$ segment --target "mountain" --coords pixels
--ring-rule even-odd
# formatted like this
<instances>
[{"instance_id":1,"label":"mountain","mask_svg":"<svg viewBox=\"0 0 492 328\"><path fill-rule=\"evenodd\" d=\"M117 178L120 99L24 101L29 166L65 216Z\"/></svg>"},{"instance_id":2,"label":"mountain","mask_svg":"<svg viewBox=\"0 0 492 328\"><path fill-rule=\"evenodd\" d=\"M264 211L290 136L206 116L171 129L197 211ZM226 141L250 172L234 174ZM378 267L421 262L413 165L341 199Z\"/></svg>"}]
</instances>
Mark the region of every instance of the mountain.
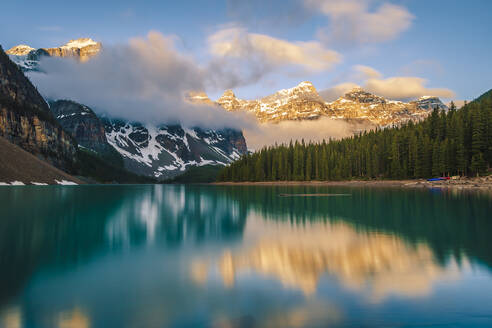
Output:
<instances>
[{"instance_id":1,"label":"mountain","mask_svg":"<svg viewBox=\"0 0 492 328\"><path fill-rule=\"evenodd\" d=\"M114 166L123 167L123 160L120 154L108 143L105 130L105 126L98 116L89 107L70 100L49 101L51 111L64 130L68 132L77 140L79 147L89 150L96 153L101 157L112 162Z\"/></svg>"},{"instance_id":2,"label":"mountain","mask_svg":"<svg viewBox=\"0 0 492 328\"><path fill-rule=\"evenodd\" d=\"M32 51L37 49L31 47L27 45L22 44L13 47L6 51L7 54L10 55L20 56L24 56L30 53Z\"/></svg>"},{"instance_id":3,"label":"mountain","mask_svg":"<svg viewBox=\"0 0 492 328\"><path fill-rule=\"evenodd\" d=\"M232 129L214 130L195 128L189 129L176 125L160 125L144 124L106 117L100 118L87 106L68 100L50 101L51 110L62 127L76 139L79 146L96 154L115 166L124 168L133 173L163 180L181 174L186 170L194 166L215 165L225 165L236 159L247 152L246 142L241 132Z\"/></svg>"},{"instance_id":4,"label":"mountain","mask_svg":"<svg viewBox=\"0 0 492 328\"><path fill-rule=\"evenodd\" d=\"M425 96L408 103L400 101L388 100L382 97L374 95L359 88L355 88L335 101L330 103L326 103L328 110L325 115L340 118L354 118L367 120L382 127L389 126L410 121L419 121L431 114L434 108L442 110L449 109L436 97Z\"/></svg>"},{"instance_id":5,"label":"mountain","mask_svg":"<svg viewBox=\"0 0 492 328\"><path fill-rule=\"evenodd\" d=\"M125 169L135 174L165 180L181 174L191 167L199 167L207 165L226 165L247 152L246 142L241 131L229 129L215 130L196 128L184 128L179 125L162 125L144 124L105 117L98 117L90 107L69 100L49 101L51 111L60 125L76 139L83 152L85 160L91 153L115 167Z\"/></svg>"},{"instance_id":6,"label":"mountain","mask_svg":"<svg viewBox=\"0 0 492 328\"><path fill-rule=\"evenodd\" d=\"M226 165L247 152L246 142L241 131L230 129L215 130L198 128L185 128L179 125L159 125L145 124L105 118L103 121L105 125L106 136L109 143L123 156L125 168L134 173L157 178L161 180L171 178L182 173L187 169L194 166L215 165Z\"/></svg>"},{"instance_id":7,"label":"mountain","mask_svg":"<svg viewBox=\"0 0 492 328\"><path fill-rule=\"evenodd\" d=\"M23 71L30 71L37 70L38 63L41 57L44 56L65 57L74 58L82 62L84 62L97 55L102 48L102 44L93 40L90 38L81 38L79 39L71 40L62 46L50 48L42 48L36 49L26 45L21 45L15 46L6 51L6 52L15 63L20 66Z\"/></svg>"},{"instance_id":8,"label":"mountain","mask_svg":"<svg viewBox=\"0 0 492 328\"><path fill-rule=\"evenodd\" d=\"M192 91L187 94L187 100L191 102L191 103L200 104L213 105L215 104L208 96L205 92L196 92Z\"/></svg>"},{"instance_id":9,"label":"mountain","mask_svg":"<svg viewBox=\"0 0 492 328\"><path fill-rule=\"evenodd\" d=\"M73 159L77 150L76 143L72 136L66 133L61 126L53 116L46 102L19 68L14 64L0 46L0 136L56 166L65 170L70 171L73 165Z\"/></svg>"},{"instance_id":10,"label":"mountain","mask_svg":"<svg viewBox=\"0 0 492 328\"><path fill-rule=\"evenodd\" d=\"M472 103L477 103L479 104L483 102L487 102L492 103L492 89L491 89L480 96L476 99L471 102Z\"/></svg>"},{"instance_id":11,"label":"mountain","mask_svg":"<svg viewBox=\"0 0 492 328\"><path fill-rule=\"evenodd\" d=\"M74 57L79 60L83 62L88 60L92 57L98 54L102 47L102 44L93 40L90 38L79 38L81 39L71 40L65 44L59 47L51 48L42 48L49 53L50 56L63 57Z\"/></svg>"},{"instance_id":12,"label":"mountain","mask_svg":"<svg viewBox=\"0 0 492 328\"><path fill-rule=\"evenodd\" d=\"M18 146L11 143L2 137L0 137L0 185L41 184L78 184L82 183L80 180L60 170L40 159Z\"/></svg>"},{"instance_id":13,"label":"mountain","mask_svg":"<svg viewBox=\"0 0 492 328\"><path fill-rule=\"evenodd\" d=\"M316 119L320 117L326 110L326 104L318 94L311 82L303 82L293 88L280 90L274 94L258 100L246 100L238 99L231 90L227 90L216 102L228 111L233 111L244 110L253 112L261 122L277 122L285 120L293 120Z\"/></svg>"},{"instance_id":14,"label":"mountain","mask_svg":"<svg viewBox=\"0 0 492 328\"><path fill-rule=\"evenodd\" d=\"M329 180L412 179L437 177L489 175L492 162L492 92L488 92L461 108L440 112L436 110L420 122L381 129L336 140L332 139L327 141L289 144L278 145L243 157L221 171L217 178L222 181ZM344 98L347 102L370 104L383 103L384 99L359 90ZM437 102L425 97L413 103L415 107L423 103L433 107ZM486 182L477 178L476 183ZM447 181L441 186L450 185ZM455 180L455 185L461 183Z\"/></svg>"},{"instance_id":15,"label":"mountain","mask_svg":"<svg viewBox=\"0 0 492 328\"><path fill-rule=\"evenodd\" d=\"M366 120L379 126L388 126L409 121L418 121L428 116L435 107L444 110L448 109L437 97L426 96L411 102L392 101L357 88L352 90L333 102L326 102L319 94L311 82L305 81L292 88L281 90L272 95L256 100L245 100L237 98L232 90L227 90L215 103L229 111L249 111L254 113L260 122L278 122L288 120L311 120L326 117L342 119L349 119ZM200 97L195 97L194 101L198 102L202 99L208 99L202 93Z\"/></svg>"}]
</instances>

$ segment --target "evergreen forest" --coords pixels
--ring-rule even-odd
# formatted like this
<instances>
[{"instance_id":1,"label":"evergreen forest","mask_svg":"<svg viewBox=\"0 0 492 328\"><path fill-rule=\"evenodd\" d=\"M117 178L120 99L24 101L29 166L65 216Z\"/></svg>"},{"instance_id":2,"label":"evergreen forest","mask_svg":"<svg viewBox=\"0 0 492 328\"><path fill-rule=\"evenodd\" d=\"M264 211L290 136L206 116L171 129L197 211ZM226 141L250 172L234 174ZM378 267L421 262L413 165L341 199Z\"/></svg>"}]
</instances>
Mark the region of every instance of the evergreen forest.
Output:
<instances>
[{"instance_id":1,"label":"evergreen forest","mask_svg":"<svg viewBox=\"0 0 492 328\"><path fill-rule=\"evenodd\" d=\"M303 141L266 147L254 153L247 154L222 170L218 176L218 181L289 181L369 179L412 179L459 175L464 176L474 176L486 174L492 165L492 89L482 96L458 109L452 102L448 111L435 110L424 120L417 123L411 122L389 128L366 131L345 139L306 143Z\"/></svg>"}]
</instances>

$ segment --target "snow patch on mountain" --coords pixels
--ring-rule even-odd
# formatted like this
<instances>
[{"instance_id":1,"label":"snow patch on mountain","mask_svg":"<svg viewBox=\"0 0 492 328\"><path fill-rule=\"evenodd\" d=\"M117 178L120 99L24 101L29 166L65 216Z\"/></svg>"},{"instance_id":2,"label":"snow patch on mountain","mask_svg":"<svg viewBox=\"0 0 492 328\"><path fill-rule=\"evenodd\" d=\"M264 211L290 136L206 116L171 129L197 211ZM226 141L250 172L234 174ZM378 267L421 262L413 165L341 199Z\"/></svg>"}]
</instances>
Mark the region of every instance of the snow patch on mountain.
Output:
<instances>
[{"instance_id":1,"label":"snow patch on mountain","mask_svg":"<svg viewBox=\"0 0 492 328\"><path fill-rule=\"evenodd\" d=\"M215 102L228 111L248 111L254 113L260 122L270 122L277 123L283 121L314 120L325 117L349 120L363 120L381 127L390 126L410 121L418 121L428 116L435 109L447 111L447 106L443 104L439 98L431 96L425 96L410 102L386 99L368 92L359 87L355 88L333 102L325 102L319 94L313 84L307 80L292 88L280 90L272 95L256 100L246 100L238 99L232 90L228 90Z\"/></svg>"},{"instance_id":2,"label":"snow patch on mountain","mask_svg":"<svg viewBox=\"0 0 492 328\"><path fill-rule=\"evenodd\" d=\"M27 55L28 54L35 49L27 45L22 44L13 47L7 50L6 52L8 55L23 56Z\"/></svg>"},{"instance_id":3,"label":"snow patch on mountain","mask_svg":"<svg viewBox=\"0 0 492 328\"><path fill-rule=\"evenodd\" d=\"M206 130L199 128L184 128L178 125L161 125L157 126L149 124L131 123L117 120L113 121L105 119L106 137L109 143L123 156L126 168L132 172L161 179L169 178L183 172L191 166L216 165L225 165L238 158L247 151L245 141L241 132L229 129L219 130Z\"/></svg>"},{"instance_id":4,"label":"snow patch on mountain","mask_svg":"<svg viewBox=\"0 0 492 328\"><path fill-rule=\"evenodd\" d=\"M90 38L78 38L80 39L71 40L61 47L62 48L76 48L80 49L85 47L94 45L95 46L99 44L97 42Z\"/></svg>"}]
</instances>

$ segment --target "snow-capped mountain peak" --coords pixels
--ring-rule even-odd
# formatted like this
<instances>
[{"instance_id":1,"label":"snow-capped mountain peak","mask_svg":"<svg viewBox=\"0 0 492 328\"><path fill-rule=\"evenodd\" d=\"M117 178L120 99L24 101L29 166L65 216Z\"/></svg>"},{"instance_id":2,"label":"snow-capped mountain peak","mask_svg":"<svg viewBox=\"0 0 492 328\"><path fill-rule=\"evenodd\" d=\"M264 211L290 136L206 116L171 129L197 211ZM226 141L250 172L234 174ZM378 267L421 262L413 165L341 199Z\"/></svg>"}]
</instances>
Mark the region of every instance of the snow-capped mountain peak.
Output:
<instances>
[{"instance_id":1,"label":"snow-capped mountain peak","mask_svg":"<svg viewBox=\"0 0 492 328\"><path fill-rule=\"evenodd\" d=\"M78 38L80 39L71 40L64 45L59 48L76 48L80 49L89 46L97 46L98 44L99 43L90 38Z\"/></svg>"},{"instance_id":2,"label":"snow-capped mountain peak","mask_svg":"<svg viewBox=\"0 0 492 328\"><path fill-rule=\"evenodd\" d=\"M11 55L20 56L24 56L28 55L31 51L35 50L35 49L27 45L21 44L16 46L15 46L6 51L7 54Z\"/></svg>"},{"instance_id":3,"label":"snow-capped mountain peak","mask_svg":"<svg viewBox=\"0 0 492 328\"><path fill-rule=\"evenodd\" d=\"M170 178L179 174L192 166L215 165L225 165L239 158L247 152L246 143L241 131L231 130L232 129L215 130L196 128L187 128L177 125L157 125L133 123L117 120L104 119L106 135L109 144L122 155L126 168L135 173L154 177L160 179Z\"/></svg>"},{"instance_id":4,"label":"snow-capped mountain peak","mask_svg":"<svg viewBox=\"0 0 492 328\"><path fill-rule=\"evenodd\" d=\"M72 40L61 46L50 48L43 48L35 49L27 45L18 45L6 51L6 52L15 63L24 71L34 71L38 70L38 64L41 56L68 57L76 59L84 62L98 54L102 47L101 43L97 42L90 38L81 38Z\"/></svg>"},{"instance_id":5,"label":"snow-capped mountain peak","mask_svg":"<svg viewBox=\"0 0 492 328\"><path fill-rule=\"evenodd\" d=\"M215 105L215 104L208 96L205 92L201 91L198 92L192 91L186 95L186 100L187 100L192 103L198 104Z\"/></svg>"},{"instance_id":6,"label":"snow-capped mountain peak","mask_svg":"<svg viewBox=\"0 0 492 328\"><path fill-rule=\"evenodd\" d=\"M418 108L424 109L428 111L433 111L431 110L437 109L447 111L448 107L437 97L433 96L422 96L417 100L411 103L415 103Z\"/></svg>"},{"instance_id":7,"label":"snow-capped mountain peak","mask_svg":"<svg viewBox=\"0 0 492 328\"><path fill-rule=\"evenodd\" d=\"M344 95L342 98L347 100L354 101L360 103L377 103L381 104L386 102L386 99L382 97L374 95L375 94L370 93L359 87L356 87Z\"/></svg>"},{"instance_id":8,"label":"snow-capped mountain peak","mask_svg":"<svg viewBox=\"0 0 492 328\"><path fill-rule=\"evenodd\" d=\"M235 111L242 110L254 113L260 122L279 122L287 120L311 120L326 117L338 119L365 121L371 124L384 127L409 121L418 121L428 116L433 109L448 110L438 97L426 96L414 101L408 102L387 99L369 92L359 87L353 89L333 102L324 102L311 82L305 81L292 88L280 90L269 96L255 100L244 100L237 98L232 90L226 90L216 103L229 111Z\"/></svg>"},{"instance_id":9,"label":"snow-capped mountain peak","mask_svg":"<svg viewBox=\"0 0 492 328\"><path fill-rule=\"evenodd\" d=\"M233 111L237 109L243 108L247 103L249 101L242 100L237 98L232 90L226 90L221 97L217 100L217 104L218 104L224 108L229 111Z\"/></svg>"},{"instance_id":10,"label":"snow-capped mountain peak","mask_svg":"<svg viewBox=\"0 0 492 328\"><path fill-rule=\"evenodd\" d=\"M179 125L155 124L145 124L97 116L89 107L72 101L64 100L50 101L50 109L59 123L75 138L81 147L88 149L107 159L113 161L120 157L125 168L131 172L160 179L170 178L180 174L192 166L216 165L226 165L239 158L248 151L246 142L241 131L226 128L219 130L215 130L195 127L187 128Z\"/></svg>"},{"instance_id":11,"label":"snow-capped mountain peak","mask_svg":"<svg viewBox=\"0 0 492 328\"><path fill-rule=\"evenodd\" d=\"M287 89L283 89L277 92L277 94L286 95L296 94L301 93L317 93L316 89L312 83L308 81L303 81L296 86L292 88Z\"/></svg>"}]
</instances>

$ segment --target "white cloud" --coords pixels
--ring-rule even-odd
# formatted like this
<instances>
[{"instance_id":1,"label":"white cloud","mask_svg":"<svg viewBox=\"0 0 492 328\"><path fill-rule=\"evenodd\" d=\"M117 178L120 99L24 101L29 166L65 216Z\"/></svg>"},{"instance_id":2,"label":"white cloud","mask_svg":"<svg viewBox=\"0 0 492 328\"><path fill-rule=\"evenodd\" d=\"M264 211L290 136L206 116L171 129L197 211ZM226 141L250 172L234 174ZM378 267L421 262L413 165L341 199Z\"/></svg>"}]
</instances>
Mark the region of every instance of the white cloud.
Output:
<instances>
[{"instance_id":1,"label":"white cloud","mask_svg":"<svg viewBox=\"0 0 492 328\"><path fill-rule=\"evenodd\" d=\"M396 5L386 2L371 11L371 0L303 0L306 6L315 12L319 12L326 16L329 21L328 26L322 28L318 31L321 39L328 42L335 41L343 43L354 43L363 44L384 42L392 40L396 38L410 27L414 16L404 7Z\"/></svg>"},{"instance_id":2,"label":"white cloud","mask_svg":"<svg viewBox=\"0 0 492 328\"><path fill-rule=\"evenodd\" d=\"M180 123L187 126L196 126L218 128L226 126L240 128L250 123L250 119L239 113L230 113L214 106L194 105L184 99L189 90L203 90L207 79L207 71L198 66L193 59L177 51L174 45L175 37L169 37L156 32L150 32L146 38L134 38L127 45L115 46L106 46L98 55L85 63L63 58L45 58L40 63L40 69L46 73L31 73L30 78L44 96L53 99L70 99L92 107L97 112L107 114L111 117L137 121L144 123Z\"/></svg>"},{"instance_id":3,"label":"white cloud","mask_svg":"<svg viewBox=\"0 0 492 328\"><path fill-rule=\"evenodd\" d=\"M370 78L378 78L382 77L382 74L378 71L371 67L363 65L356 65L352 68L359 74L359 77L363 80Z\"/></svg>"},{"instance_id":4,"label":"white cloud","mask_svg":"<svg viewBox=\"0 0 492 328\"><path fill-rule=\"evenodd\" d=\"M451 101L446 104L449 107L451 107L451 102L453 102L455 104L456 108L462 108L460 107L464 106L465 102L467 102L467 100L466 100L455 99Z\"/></svg>"},{"instance_id":5,"label":"white cloud","mask_svg":"<svg viewBox=\"0 0 492 328\"><path fill-rule=\"evenodd\" d=\"M265 146L290 142L292 140L318 141L327 140L331 138L341 138L351 136L355 132L374 128L373 124L365 122L350 122L342 120L323 117L317 120L295 121L284 121L277 123L263 123L256 126L243 129L243 132L248 144L249 149L257 150Z\"/></svg>"},{"instance_id":6,"label":"white cloud","mask_svg":"<svg viewBox=\"0 0 492 328\"><path fill-rule=\"evenodd\" d=\"M209 50L214 56L247 59L256 58L263 61L273 67L293 65L309 71L315 72L328 70L341 61L341 55L335 51L325 48L319 41L298 41L292 42L275 38L262 34L248 33L245 29L233 27L219 30L208 38Z\"/></svg>"},{"instance_id":7,"label":"white cloud","mask_svg":"<svg viewBox=\"0 0 492 328\"><path fill-rule=\"evenodd\" d=\"M329 102L334 101L348 92L353 89L359 87L359 85L355 83L349 82L345 82L347 83L342 83L335 86L331 88L319 91L319 94L324 100Z\"/></svg>"},{"instance_id":8,"label":"white cloud","mask_svg":"<svg viewBox=\"0 0 492 328\"><path fill-rule=\"evenodd\" d=\"M380 72L371 67L362 65L356 65L352 67L353 73L347 75L356 82L347 82L338 84L331 88L320 91L320 95L327 101L332 101L342 96L347 92L356 87L361 86L365 90L372 93L389 99L402 100L408 100L418 98L426 95L435 96L448 99L454 97L454 91L444 88L427 88L426 85L429 82L424 78L408 76L400 76L384 78Z\"/></svg>"},{"instance_id":9,"label":"white cloud","mask_svg":"<svg viewBox=\"0 0 492 328\"><path fill-rule=\"evenodd\" d=\"M450 98L454 97L454 92L448 89L442 88L426 88L427 80L419 77L391 77L384 79L375 79L375 78L367 80L364 86L366 90L375 94L391 99L409 99L416 98L427 95L435 96L445 98Z\"/></svg>"}]
</instances>

